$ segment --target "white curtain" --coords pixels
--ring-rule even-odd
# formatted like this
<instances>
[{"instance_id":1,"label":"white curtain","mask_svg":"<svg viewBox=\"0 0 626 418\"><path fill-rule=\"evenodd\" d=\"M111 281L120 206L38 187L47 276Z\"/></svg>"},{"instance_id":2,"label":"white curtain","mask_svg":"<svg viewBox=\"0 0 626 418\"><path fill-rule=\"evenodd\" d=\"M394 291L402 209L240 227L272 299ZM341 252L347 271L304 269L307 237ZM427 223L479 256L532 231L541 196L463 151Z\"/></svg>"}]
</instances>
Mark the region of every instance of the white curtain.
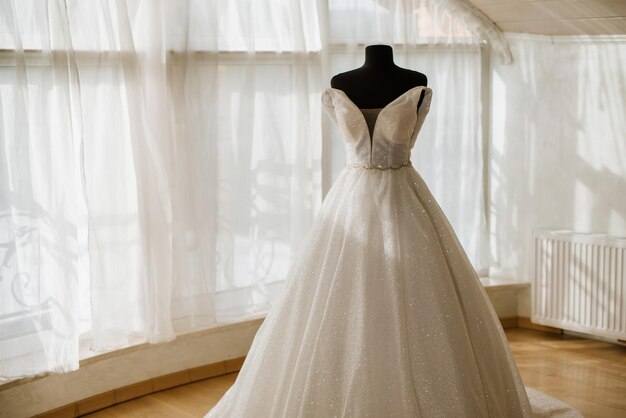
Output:
<instances>
[{"instance_id":1,"label":"white curtain","mask_svg":"<svg viewBox=\"0 0 626 418\"><path fill-rule=\"evenodd\" d=\"M291 1L31 1L3 0L0 4L0 169L0 375L6 377L72 370L79 366L78 339L81 332L91 338L94 350L111 349L145 341L155 342L173 339L176 333L210 326L266 311L286 276L289 261L321 202L320 85L320 41L316 5Z\"/></svg>"},{"instance_id":2,"label":"white curtain","mask_svg":"<svg viewBox=\"0 0 626 418\"><path fill-rule=\"evenodd\" d=\"M62 2L52 1L42 7L25 1L0 1L0 122L0 375L6 377L35 374L46 370L63 371L76 367L78 360L78 345L77 308L80 282L87 279L78 262L85 213L81 198L79 154L81 138L78 80L77 67L73 57L66 15Z\"/></svg>"},{"instance_id":3,"label":"white curtain","mask_svg":"<svg viewBox=\"0 0 626 418\"><path fill-rule=\"evenodd\" d=\"M439 5L440 1L428 0L388 1L330 0L329 23L330 63L331 75L347 71L363 64L364 57L364 45L380 43L392 45L394 49L394 60L400 66L424 73L433 92L431 109L412 154L413 165L422 175L450 221L475 268L480 272L486 272L489 266L489 250L485 209L482 118L481 95L481 53L479 39L467 30L465 24ZM330 143L331 176L336 177L343 166L343 147L336 129L330 127L329 132L335 133Z\"/></svg>"},{"instance_id":4,"label":"white curtain","mask_svg":"<svg viewBox=\"0 0 626 418\"><path fill-rule=\"evenodd\" d=\"M330 138L329 165L322 166L322 125L320 98L329 76L361 64L364 45L381 42L394 45L398 64L427 73L436 97L413 159L448 215L477 268L484 266L484 219L480 114L480 58L478 40L451 16L429 1L308 2L292 0L172 0L0 0L0 375L5 378L76 369L79 361L79 339L87 338L93 350L108 350L142 342L166 341L183 332L264 313L283 284L291 262L320 205L328 180L342 163L340 138Z\"/></svg>"}]
</instances>

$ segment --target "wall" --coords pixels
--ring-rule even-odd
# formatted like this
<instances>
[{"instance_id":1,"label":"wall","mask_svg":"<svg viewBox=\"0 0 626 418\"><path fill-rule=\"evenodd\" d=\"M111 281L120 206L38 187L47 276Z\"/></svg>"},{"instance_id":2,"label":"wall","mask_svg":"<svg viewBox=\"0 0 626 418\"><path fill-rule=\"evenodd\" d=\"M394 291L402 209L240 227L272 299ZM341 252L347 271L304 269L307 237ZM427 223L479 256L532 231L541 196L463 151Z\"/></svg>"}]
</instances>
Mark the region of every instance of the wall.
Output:
<instances>
[{"instance_id":1,"label":"wall","mask_svg":"<svg viewBox=\"0 0 626 418\"><path fill-rule=\"evenodd\" d=\"M530 280L531 233L535 228L553 228L626 236L626 72L626 37L554 37L507 34L515 62L508 65L492 64L491 130L489 164L490 199L489 218L493 264L491 275L509 277L519 280Z\"/></svg>"}]
</instances>

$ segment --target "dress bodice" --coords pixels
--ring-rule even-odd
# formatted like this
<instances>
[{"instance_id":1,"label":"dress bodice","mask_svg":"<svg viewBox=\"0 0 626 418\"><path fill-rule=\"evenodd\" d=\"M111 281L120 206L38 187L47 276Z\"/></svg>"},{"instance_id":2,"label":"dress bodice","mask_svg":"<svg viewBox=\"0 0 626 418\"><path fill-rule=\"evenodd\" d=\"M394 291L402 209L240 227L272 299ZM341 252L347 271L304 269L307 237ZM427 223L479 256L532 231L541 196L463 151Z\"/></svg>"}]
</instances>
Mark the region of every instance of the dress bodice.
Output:
<instances>
[{"instance_id":1,"label":"dress bodice","mask_svg":"<svg viewBox=\"0 0 626 418\"><path fill-rule=\"evenodd\" d=\"M419 86L407 91L381 109L359 109L341 89L327 88L322 97L322 102L326 111L335 122L342 133L345 146L346 162L347 166L385 169L402 167L410 164L410 153L430 107L432 91L429 87ZM425 96L418 110L418 105L422 90Z\"/></svg>"}]
</instances>

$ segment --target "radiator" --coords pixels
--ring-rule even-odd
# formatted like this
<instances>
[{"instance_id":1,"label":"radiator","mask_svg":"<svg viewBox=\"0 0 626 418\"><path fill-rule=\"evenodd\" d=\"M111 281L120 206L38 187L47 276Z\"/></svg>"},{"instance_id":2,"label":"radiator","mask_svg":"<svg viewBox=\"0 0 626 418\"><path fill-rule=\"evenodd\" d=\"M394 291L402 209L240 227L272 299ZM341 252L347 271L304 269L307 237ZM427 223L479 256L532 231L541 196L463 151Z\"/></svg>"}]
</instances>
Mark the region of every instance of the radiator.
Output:
<instances>
[{"instance_id":1,"label":"radiator","mask_svg":"<svg viewBox=\"0 0 626 418\"><path fill-rule=\"evenodd\" d=\"M533 258L534 276L532 290L532 322L574 331L620 340L626 339L626 238L618 238L597 234L584 234L568 231L546 230L536 230L533 234L534 247Z\"/></svg>"}]
</instances>

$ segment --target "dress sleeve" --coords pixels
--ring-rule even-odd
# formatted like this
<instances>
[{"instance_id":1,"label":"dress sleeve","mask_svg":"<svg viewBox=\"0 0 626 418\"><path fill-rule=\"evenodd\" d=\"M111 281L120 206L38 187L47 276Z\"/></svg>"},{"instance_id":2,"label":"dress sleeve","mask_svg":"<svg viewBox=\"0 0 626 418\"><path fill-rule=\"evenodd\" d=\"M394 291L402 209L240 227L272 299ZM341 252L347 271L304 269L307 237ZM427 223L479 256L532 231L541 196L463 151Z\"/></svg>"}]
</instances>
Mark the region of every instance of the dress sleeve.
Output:
<instances>
[{"instance_id":1,"label":"dress sleeve","mask_svg":"<svg viewBox=\"0 0 626 418\"><path fill-rule=\"evenodd\" d=\"M330 89L326 89L322 95L321 99L323 107L328 116L336 123L337 123L335 108L333 101L333 91Z\"/></svg>"},{"instance_id":2,"label":"dress sleeve","mask_svg":"<svg viewBox=\"0 0 626 418\"><path fill-rule=\"evenodd\" d=\"M417 110L417 117L414 129L411 138L410 144L410 148L413 147L427 115L430 109L432 96L432 90L426 86L421 89L416 91L416 103L419 103L419 99L423 90L424 94L424 97L421 104Z\"/></svg>"}]
</instances>

